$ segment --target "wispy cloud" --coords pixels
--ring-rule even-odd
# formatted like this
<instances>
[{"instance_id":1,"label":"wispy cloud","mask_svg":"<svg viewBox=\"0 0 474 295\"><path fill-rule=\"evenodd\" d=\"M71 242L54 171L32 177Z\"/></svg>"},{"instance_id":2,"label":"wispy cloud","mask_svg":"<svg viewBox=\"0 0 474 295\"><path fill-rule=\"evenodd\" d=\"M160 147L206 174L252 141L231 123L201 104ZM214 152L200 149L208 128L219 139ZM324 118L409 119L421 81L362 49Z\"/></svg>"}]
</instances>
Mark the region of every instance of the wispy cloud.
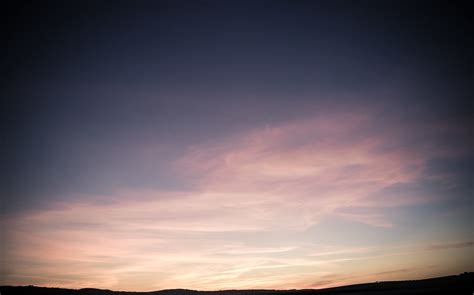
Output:
<instances>
[{"instance_id":1,"label":"wispy cloud","mask_svg":"<svg viewBox=\"0 0 474 295\"><path fill-rule=\"evenodd\" d=\"M268 126L217 141L192 147L187 154L178 161L178 167L184 176L194 180L197 190L219 192L225 195L239 195L239 203L262 209L261 213L270 215L274 213L282 219L289 215L293 216L286 223L302 227L309 226L317 222L321 215L334 212L341 207L381 207L411 205L428 201L432 196L401 193L388 196L384 190L393 186L414 183L422 177L423 168L429 155L405 147L398 149L382 149L394 139L389 135L372 126L377 124L370 115L339 112L334 114L290 122L276 126ZM349 214L344 215L357 221L380 226L392 225L380 212L372 212L365 214Z\"/></svg>"},{"instance_id":2,"label":"wispy cloud","mask_svg":"<svg viewBox=\"0 0 474 295\"><path fill-rule=\"evenodd\" d=\"M167 168L191 189L175 191L134 188L118 188L108 196L80 195L72 202L72 197L47 209L26 212L4 219L9 240L5 245L4 283L15 284L30 283L71 287L97 286L118 289L153 289L182 287L202 289L239 288L298 288L346 283L377 276L404 274L381 262L392 257L435 251L459 249L472 246L472 242L456 242L439 245L423 245L418 249L340 246L311 243L301 238L308 229L327 217L341 218L379 228L389 228L395 226L383 210L428 203L437 199L424 191L393 190L394 187L407 187L422 180L427 159L434 155L409 148L383 148L394 140L392 135L373 127L376 123L370 113L357 114L338 112L257 128L190 147ZM366 276L348 280L323 278L330 273L342 273L353 267L350 262L376 260L382 270L371 276L372 267L367 265ZM145 157L153 157L153 148L147 148ZM294 241L287 233L296 233ZM333 229L344 233L344 227ZM316 278L321 278L318 284L312 284Z\"/></svg>"}]
</instances>

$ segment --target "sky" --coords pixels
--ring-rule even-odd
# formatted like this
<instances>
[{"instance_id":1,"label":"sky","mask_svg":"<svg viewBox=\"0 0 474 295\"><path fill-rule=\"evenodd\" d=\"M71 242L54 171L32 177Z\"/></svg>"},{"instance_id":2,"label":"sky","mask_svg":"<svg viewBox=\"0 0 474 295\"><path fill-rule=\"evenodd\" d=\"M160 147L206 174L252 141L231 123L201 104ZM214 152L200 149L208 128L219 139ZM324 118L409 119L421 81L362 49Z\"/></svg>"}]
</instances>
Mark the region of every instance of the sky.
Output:
<instances>
[{"instance_id":1,"label":"sky","mask_svg":"<svg viewBox=\"0 0 474 295\"><path fill-rule=\"evenodd\" d=\"M25 285L143 291L176 288L203 290L264 288L276 289L319 288L374 281L416 279L474 271L473 139L473 71L472 20L469 9L460 3L429 1L218 1L210 0L142 1L86 1L23 1L5 10L5 46L2 50L2 119L0 237L0 285Z\"/></svg>"}]
</instances>

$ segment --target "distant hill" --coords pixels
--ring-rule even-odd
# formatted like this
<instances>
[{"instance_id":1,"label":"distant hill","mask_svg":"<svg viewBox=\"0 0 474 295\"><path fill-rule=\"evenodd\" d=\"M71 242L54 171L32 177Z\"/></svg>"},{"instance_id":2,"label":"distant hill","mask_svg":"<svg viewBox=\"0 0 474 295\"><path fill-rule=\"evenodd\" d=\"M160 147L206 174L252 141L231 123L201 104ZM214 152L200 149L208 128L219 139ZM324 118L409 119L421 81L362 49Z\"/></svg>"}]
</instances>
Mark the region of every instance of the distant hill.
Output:
<instances>
[{"instance_id":1,"label":"distant hill","mask_svg":"<svg viewBox=\"0 0 474 295\"><path fill-rule=\"evenodd\" d=\"M52 288L29 286L1 286L0 291L1 295L31 294L40 295L48 294L49 295L319 295L324 294L341 295L345 294L350 295L362 295L429 294L458 295L456 294L474 295L474 273L464 273L459 275L420 280L406 281L392 281L352 285L332 288L322 289L286 290L235 290L213 291L199 291L183 289L175 289L146 292L131 292L115 291L89 288L76 290L72 289Z\"/></svg>"}]
</instances>

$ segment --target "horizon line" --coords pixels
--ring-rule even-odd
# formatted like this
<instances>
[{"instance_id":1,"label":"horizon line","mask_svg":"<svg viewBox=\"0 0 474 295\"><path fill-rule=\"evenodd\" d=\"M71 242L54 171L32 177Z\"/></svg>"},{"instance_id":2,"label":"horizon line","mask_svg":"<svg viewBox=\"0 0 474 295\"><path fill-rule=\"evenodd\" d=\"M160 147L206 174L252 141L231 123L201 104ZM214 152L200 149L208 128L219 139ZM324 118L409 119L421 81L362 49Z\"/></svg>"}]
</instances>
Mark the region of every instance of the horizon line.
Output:
<instances>
[{"instance_id":1,"label":"horizon line","mask_svg":"<svg viewBox=\"0 0 474 295\"><path fill-rule=\"evenodd\" d=\"M474 271L468 271L457 274L435 277L430 277L419 279L395 280L380 281L376 281L337 286L325 288L315 288L293 289L231 289L209 290L201 290L182 288L163 289L147 291L129 291L94 288L89 287L76 289L74 288L66 288L46 286L24 285L19 285L15 286L11 285L1 285L0 288L8 287L17 288L39 288L50 289L71 290L75 291L88 290L94 290L115 292L130 293L152 293L156 292L177 291L200 292L214 293L221 292L233 292L260 291L283 292L306 291L312 291L327 290L347 287L365 285L385 283L408 282L429 280L438 279L461 276L474 275Z\"/></svg>"}]
</instances>

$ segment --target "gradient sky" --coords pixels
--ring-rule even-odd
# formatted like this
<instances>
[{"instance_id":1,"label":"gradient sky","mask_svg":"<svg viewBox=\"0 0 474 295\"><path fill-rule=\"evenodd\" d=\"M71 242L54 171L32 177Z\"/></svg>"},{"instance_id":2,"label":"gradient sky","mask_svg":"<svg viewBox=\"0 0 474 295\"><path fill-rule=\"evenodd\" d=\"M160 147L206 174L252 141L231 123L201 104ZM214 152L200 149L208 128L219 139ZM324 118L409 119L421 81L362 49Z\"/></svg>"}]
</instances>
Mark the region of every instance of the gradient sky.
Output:
<instances>
[{"instance_id":1,"label":"gradient sky","mask_svg":"<svg viewBox=\"0 0 474 295\"><path fill-rule=\"evenodd\" d=\"M74 288L90 287L137 291L176 288L207 290L238 288L317 288L372 281L425 278L474 271L473 136L473 26L468 7L432 1L177 1L50 1L22 2L4 11L8 32L2 56L2 121L0 247L0 284L52 286Z\"/></svg>"}]
</instances>

